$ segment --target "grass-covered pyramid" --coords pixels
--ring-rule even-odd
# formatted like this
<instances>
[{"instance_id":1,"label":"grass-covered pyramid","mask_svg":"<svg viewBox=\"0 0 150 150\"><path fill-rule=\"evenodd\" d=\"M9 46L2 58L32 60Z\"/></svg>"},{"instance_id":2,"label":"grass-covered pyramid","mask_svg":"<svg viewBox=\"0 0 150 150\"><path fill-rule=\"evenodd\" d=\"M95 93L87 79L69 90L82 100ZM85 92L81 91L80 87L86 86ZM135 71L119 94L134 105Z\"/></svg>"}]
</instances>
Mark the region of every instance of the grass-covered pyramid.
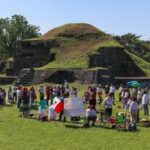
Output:
<instances>
[{"instance_id":1,"label":"grass-covered pyramid","mask_svg":"<svg viewBox=\"0 0 150 150\"><path fill-rule=\"evenodd\" d=\"M67 24L53 29L48 32L37 39L28 39L33 40L49 41L50 47L50 51L55 57L45 65L37 69L43 70L44 69L50 69L54 68L59 69L105 69L111 71L114 75L127 76L142 76L150 74L149 67L150 69L150 64L146 62L138 57L131 54L125 50L123 46L122 46L116 41L115 41L111 35L107 34L91 25L83 23L76 23L72 24Z\"/></svg>"}]
</instances>

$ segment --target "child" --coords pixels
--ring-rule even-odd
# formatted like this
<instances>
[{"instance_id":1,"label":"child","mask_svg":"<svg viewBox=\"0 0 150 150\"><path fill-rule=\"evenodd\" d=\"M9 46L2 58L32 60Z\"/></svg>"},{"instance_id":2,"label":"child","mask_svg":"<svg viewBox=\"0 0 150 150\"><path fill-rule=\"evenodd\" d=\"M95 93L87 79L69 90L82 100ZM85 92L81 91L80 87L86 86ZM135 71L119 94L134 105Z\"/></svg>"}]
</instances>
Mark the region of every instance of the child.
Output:
<instances>
[{"instance_id":1,"label":"child","mask_svg":"<svg viewBox=\"0 0 150 150\"><path fill-rule=\"evenodd\" d=\"M45 98L44 100L44 96L41 96L39 104L39 113L38 120L45 121L47 120L46 105L47 105Z\"/></svg>"}]
</instances>

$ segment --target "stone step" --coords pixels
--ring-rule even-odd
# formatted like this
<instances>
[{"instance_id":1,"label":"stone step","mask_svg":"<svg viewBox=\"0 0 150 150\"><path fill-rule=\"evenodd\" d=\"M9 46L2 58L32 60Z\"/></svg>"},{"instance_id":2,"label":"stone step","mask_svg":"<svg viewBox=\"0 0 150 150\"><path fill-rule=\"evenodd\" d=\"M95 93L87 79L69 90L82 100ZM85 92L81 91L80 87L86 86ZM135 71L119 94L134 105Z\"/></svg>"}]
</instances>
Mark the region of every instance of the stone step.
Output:
<instances>
[{"instance_id":1,"label":"stone step","mask_svg":"<svg viewBox=\"0 0 150 150\"><path fill-rule=\"evenodd\" d=\"M34 71L33 70L29 68L24 68L26 69L22 69L20 73L19 77L15 83L17 85L26 85L24 86L28 85L31 85L33 79Z\"/></svg>"}]
</instances>

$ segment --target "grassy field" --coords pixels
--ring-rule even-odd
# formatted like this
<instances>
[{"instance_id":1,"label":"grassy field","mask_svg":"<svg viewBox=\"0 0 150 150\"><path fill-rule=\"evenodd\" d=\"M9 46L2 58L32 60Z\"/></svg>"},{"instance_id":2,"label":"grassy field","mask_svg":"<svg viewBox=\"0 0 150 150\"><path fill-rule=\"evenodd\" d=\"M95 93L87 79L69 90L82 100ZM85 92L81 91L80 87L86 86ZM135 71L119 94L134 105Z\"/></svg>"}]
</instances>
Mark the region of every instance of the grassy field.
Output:
<instances>
[{"instance_id":1,"label":"grassy field","mask_svg":"<svg viewBox=\"0 0 150 150\"><path fill-rule=\"evenodd\" d=\"M0 74L0 77L6 77L6 74Z\"/></svg>"},{"instance_id":2,"label":"grassy field","mask_svg":"<svg viewBox=\"0 0 150 150\"><path fill-rule=\"evenodd\" d=\"M103 128L99 126L99 123L96 124L96 127L85 128L81 128L78 124L75 128L71 122L64 123L56 122L58 123L52 122L40 122L34 119L23 119L18 116L19 112L15 105L12 107L0 107L0 150L17 150L15 149L22 150L72 150L107 150L111 149L116 150L150 150L150 144L149 140L150 134L150 128L146 128L138 126L138 131L134 133L130 132L118 131L114 129ZM87 85L80 86L76 83L71 85L72 86L74 85L79 88L80 91L79 94L82 95ZM117 109L118 102L114 110L117 111L122 111ZM37 86L34 87L37 88Z\"/></svg>"}]
</instances>

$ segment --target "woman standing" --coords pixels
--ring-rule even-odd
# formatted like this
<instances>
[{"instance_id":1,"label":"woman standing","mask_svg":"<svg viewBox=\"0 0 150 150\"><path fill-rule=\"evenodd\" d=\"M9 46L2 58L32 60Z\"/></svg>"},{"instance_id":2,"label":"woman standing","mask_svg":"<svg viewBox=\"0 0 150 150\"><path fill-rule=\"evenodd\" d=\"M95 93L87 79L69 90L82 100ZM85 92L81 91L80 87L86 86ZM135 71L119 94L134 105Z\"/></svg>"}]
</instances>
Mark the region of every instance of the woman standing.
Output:
<instances>
[{"instance_id":1,"label":"woman standing","mask_svg":"<svg viewBox=\"0 0 150 150\"><path fill-rule=\"evenodd\" d=\"M26 118L27 116L28 118L29 112L29 92L27 88L24 88L23 91L22 102L21 100L22 106L22 116Z\"/></svg>"},{"instance_id":2,"label":"woman standing","mask_svg":"<svg viewBox=\"0 0 150 150\"><path fill-rule=\"evenodd\" d=\"M138 112L139 108L138 103L136 100L136 97L133 97L132 100L129 105L129 109L130 119L131 123L137 123L138 116Z\"/></svg>"},{"instance_id":3,"label":"woman standing","mask_svg":"<svg viewBox=\"0 0 150 150\"><path fill-rule=\"evenodd\" d=\"M112 115L112 108L114 103L113 99L114 101L113 96L113 95L111 92L105 99L105 104L104 102L105 110L105 114L109 116L107 117L111 117Z\"/></svg>"}]
</instances>

